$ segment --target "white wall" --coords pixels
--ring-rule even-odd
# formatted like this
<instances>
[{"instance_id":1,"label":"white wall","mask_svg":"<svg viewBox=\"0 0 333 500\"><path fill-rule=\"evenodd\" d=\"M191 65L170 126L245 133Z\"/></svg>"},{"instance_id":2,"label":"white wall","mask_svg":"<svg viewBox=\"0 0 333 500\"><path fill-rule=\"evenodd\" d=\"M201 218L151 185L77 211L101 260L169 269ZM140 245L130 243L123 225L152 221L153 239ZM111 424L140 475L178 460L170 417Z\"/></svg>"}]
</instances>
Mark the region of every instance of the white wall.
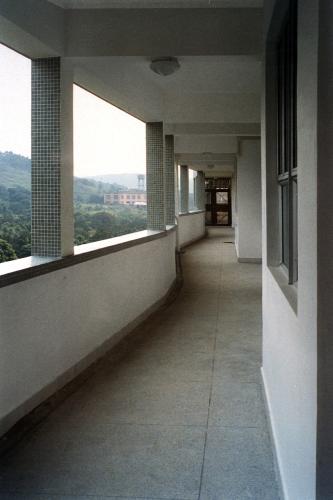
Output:
<instances>
[{"instance_id":1,"label":"white wall","mask_svg":"<svg viewBox=\"0 0 333 500\"><path fill-rule=\"evenodd\" d=\"M198 212L200 213L190 214L178 217L178 246L181 247L186 245L199 239L204 236L205 232L205 212Z\"/></svg>"},{"instance_id":2,"label":"white wall","mask_svg":"<svg viewBox=\"0 0 333 500\"><path fill-rule=\"evenodd\" d=\"M260 260L262 253L262 244L261 239L262 235L261 226L261 169L260 146L260 139L245 139L241 141L237 165L237 204L236 237L236 248L238 259Z\"/></svg>"},{"instance_id":3,"label":"white wall","mask_svg":"<svg viewBox=\"0 0 333 500\"><path fill-rule=\"evenodd\" d=\"M21 411L17 409L95 350L120 330L133 321L165 295L175 279L175 255L176 233L174 230L164 237L114 253L0 289L0 336L1 340L0 359L0 433L4 432L14 423L13 419L22 416L22 412L32 410L28 403ZM9 420L7 415L16 410L15 414ZM51 393L58 387L52 386ZM43 397L50 395L46 392Z\"/></svg>"},{"instance_id":4,"label":"white wall","mask_svg":"<svg viewBox=\"0 0 333 500\"><path fill-rule=\"evenodd\" d=\"M291 306L286 297L286 291L290 290L290 285L280 286L267 265L267 239L267 230L275 223L270 217L270 190L263 198L263 372L266 395L270 409L270 416L285 499L290 500L314 500L316 496L316 428L317 397L316 393L317 353L316 339L317 329L317 253L316 246L317 224L316 176L317 150L316 142L317 90L317 16L318 2L313 0L302 0L299 4L298 69L298 138L298 219L299 275L297 287L294 291L297 296L297 313ZM263 171L263 189L276 183L276 165L269 162L269 150L266 146L265 131L271 117L263 114L263 139L262 143ZM274 1L266 2L267 26Z\"/></svg>"},{"instance_id":5,"label":"white wall","mask_svg":"<svg viewBox=\"0 0 333 500\"><path fill-rule=\"evenodd\" d=\"M237 170L233 173L231 187L232 207L232 227L235 228L237 227Z\"/></svg>"},{"instance_id":6,"label":"white wall","mask_svg":"<svg viewBox=\"0 0 333 500\"><path fill-rule=\"evenodd\" d=\"M330 0L319 4L319 39L318 52L319 56L318 67L318 99L317 156L318 160L317 169L317 287L317 390L317 474L316 478L317 500L324 500L328 498L333 498L333 439L332 426L333 404L333 338L332 334L333 326L332 290L333 280L333 220L332 216L333 208L332 188L333 184L333 141L333 105L332 94L333 60L333 4Z\"/></svg>"}]
</instances>

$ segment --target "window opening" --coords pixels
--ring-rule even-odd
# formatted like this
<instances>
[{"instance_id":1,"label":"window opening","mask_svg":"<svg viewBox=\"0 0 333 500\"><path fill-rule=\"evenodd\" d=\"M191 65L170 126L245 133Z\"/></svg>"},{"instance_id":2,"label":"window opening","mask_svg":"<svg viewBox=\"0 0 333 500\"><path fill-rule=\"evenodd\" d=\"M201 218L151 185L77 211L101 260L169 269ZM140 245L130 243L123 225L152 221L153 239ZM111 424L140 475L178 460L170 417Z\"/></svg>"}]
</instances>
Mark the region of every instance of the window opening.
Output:
<instances>
[{"instance_id":1,"label":"window opening","mask_svg":"<svg viewBox=\"0 0 333 500\"><path fill-rule=\"evenodd\" d=\"M2 69L0 81L0 218L0 263L21 258L31 256L31 60L0 43L0 65Z\"/></svg>"},{"instance_id":2,"label":"window opening","mask_svg":"<svg viewBox=\"0 0 333 500\"><path fill-rule=\"evenodd\" d=\"M288 269L289 284L297 282L298 272L297 223L297 113L296 109L297 101L297 2L292 0L280 34L277 49L278 84L277 94L278 102L277 125L277 147L278 153L277 178L280 192L281 208L280 218L281 222L281 262Z\"/></svg>"},{"instance_id":3,"label":"window opening","mask_svg":"<svg viewBox=\"0 0 333 500\"><path fill-rule=\"evenodd\" d=\"M146 127L144 123L79 86L74 85L74 189L75 241L76 245L97 241L146 229L147 225L146 162Z\"/></svg>"}]
</instances>

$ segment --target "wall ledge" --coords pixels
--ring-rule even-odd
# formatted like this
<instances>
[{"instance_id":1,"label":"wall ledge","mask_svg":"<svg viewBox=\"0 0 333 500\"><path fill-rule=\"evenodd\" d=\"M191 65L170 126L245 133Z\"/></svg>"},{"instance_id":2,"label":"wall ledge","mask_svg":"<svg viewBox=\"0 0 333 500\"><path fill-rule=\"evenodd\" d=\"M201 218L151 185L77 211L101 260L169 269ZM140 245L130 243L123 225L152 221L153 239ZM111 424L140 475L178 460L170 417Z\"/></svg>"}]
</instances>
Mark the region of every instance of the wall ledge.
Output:
<instances>
[{"instance_id":1,"label":"wall ledge","mask_svg":"<svg viewBox=\"0 0 333 500\"><path fill-rule=\"evenodd\" d=\"M175 231L177 226L169 226L163 231L146 230L78 246L74 247L74 254L60 258L42 257L28 257L7 262L0 263L0 288L4 287L68 267L75 265L113 253L117 252L161 238L165 237L171 232Z\"/></svg>"},{"instance_id":2,"label":"wall ledge","mask_svg":"<svg viewBox=\"0 0 333 500\"><path fill-rule=\"evenodd\" d=\"M288 278L286 273L283 269L281 265L277 266L268 265L267 268L270 272L274 280L277 284L289 304L295 315L297 315L298 298L297 289L297 284L288 284Z\"/></svg>"},{"instance_id":3,"label":"wall ledge","mask_svg":"<svg viewBox=\"0 0 333 500\"><path fill-rule=\"evenodd\" d=\"M181 213L178 214L178 217L190 216L191 215L200 214L205 212L205 210L196 210L192 211Z\"/></svg>"},{"instance_id":4,"label":"wall ledge","mask_svg":"<svg viewBox=\"0 0 333 500\"><path fill-rule=\"evenodd\" d=\"M262 258L248 258L238 257L238 262L241 263L246 263L261 264L262 262Z\"/></svg>"}]
</instances>

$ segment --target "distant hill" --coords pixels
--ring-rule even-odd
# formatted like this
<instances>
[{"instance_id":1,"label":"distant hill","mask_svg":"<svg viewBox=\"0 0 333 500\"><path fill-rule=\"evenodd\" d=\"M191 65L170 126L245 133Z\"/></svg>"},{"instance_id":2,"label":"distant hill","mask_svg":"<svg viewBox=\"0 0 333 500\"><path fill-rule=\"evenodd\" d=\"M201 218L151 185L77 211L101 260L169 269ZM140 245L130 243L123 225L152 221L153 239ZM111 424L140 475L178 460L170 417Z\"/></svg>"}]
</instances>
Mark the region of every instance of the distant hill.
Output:
<instances>
[{"instance_id":1,"label":"distant hill","mask_svg":"<svg viewBox=\"0 0 333 500\"><path fill-rule=\"evenodd\" d=\"M108 174L96 176L88 177L88 179L92 179L98 181L109 183L114 183L119 184L123 186L125 186L129 189L133 189L138 187L138 173L132 173L128 174ZM145 177L145 184L146 182L146 175Z\"/></svg>"},{"instance_id":2,"label":"distant hill","mask_svg":"<svg viewBox=\"0 0 333 500\"><path fill-rule=\"evenodd\" d=\"M7 189L22 189L30 192L31 188L31 161L30 159L12 152L0 152L0 199L8 201ZM84 203L103 203L104 193L115 192L126 189L125 185L120 185L115 182L107 182L92 178L82 178L74 177L74 201Z\"/></svg>"},{"instance_id":3,"label":"distant hill","mask_svg":"<svg viewBox=\"0 0 333 500\"><path fill-rule=\"evenodd\" d=\"M74 177L74 201L84 203L103 203L104 199L104 194L116 192L126 189L126 187L115 183L109 183L87 178L82 178Z\"/></svg>"},{"instance_id":4,"label":"distant hill","mask_svg":"<svg viewBox=\"0 0 333 500\"><path fill-rule=\"evenodd\" d=\"M0 184L7 188L21 187L26 189L30 189L30 180L31 160L23 156L15 154L11 152L0 152Z\"/></svg>"},{"instance_id":5,"label":"distant hill","mask_svg":"<svg viewBox=\"0 0 333 500\"><path fill-rule=\"evenodd\" d=\"M9 152L0 152L0 239L3 252L0 247L0 262L29 256L31 252L31 159ZM114 182L105 182L92 178L80 178L74 177L74 216L75 244L81 244L142 230L146 228L146 211L136 207L129 206L117 207L118 208L104 206L104 194L126 190L126 187Z\"/></svg>"}]
</instances>

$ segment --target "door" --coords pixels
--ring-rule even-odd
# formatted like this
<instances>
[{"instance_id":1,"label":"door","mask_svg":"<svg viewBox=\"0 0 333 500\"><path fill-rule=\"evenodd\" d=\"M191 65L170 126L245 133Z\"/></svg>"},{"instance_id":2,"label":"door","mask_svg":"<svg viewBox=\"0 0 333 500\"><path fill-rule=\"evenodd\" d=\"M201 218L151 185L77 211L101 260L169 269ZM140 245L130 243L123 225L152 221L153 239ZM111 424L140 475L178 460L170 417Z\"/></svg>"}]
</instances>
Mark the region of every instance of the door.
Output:
<instances>
[{"instance_id":1,"label":"door","mask_svg":"<svg viewBox=\"0 0 333 500\"><path fill-rule=\"evenodd\" d=\"M232 222L231 199L231 188L211 188L206 190L206 225L221 226L231 226Z\"/></svg>"}]
</instances>

